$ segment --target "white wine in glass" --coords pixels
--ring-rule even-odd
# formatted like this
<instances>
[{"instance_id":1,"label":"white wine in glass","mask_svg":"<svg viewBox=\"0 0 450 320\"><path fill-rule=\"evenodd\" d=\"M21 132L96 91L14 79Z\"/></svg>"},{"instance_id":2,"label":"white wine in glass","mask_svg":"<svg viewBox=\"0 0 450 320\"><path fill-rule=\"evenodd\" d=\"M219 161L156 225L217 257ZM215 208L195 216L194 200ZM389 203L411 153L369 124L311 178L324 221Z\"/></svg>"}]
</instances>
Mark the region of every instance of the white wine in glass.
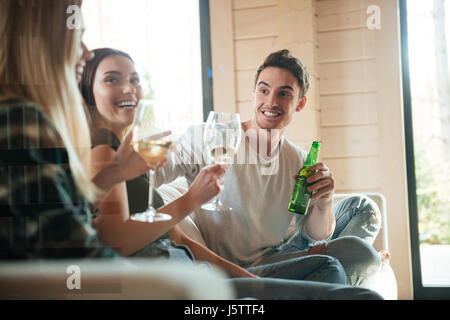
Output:
<instances>
[{"instance_id":1,"label":"white wine in glass","mask_svg":"<svg viewBox=\"0 0 450 320\"><path fill-rule=\"evenodd\" d=\"M158 213L153 206L154 172L165 159L170 151L174 143L171 139L170 132L165 128L160 128L168 123L157 118L161 116L156 113L163 111L157 109L154 102L150 101L141 100L137 109L133 123L133 135L132 144L135 151L138 152L147 163L151 169L149 173L149 206L147 210L141 213L134 214L131 218L133 220L147 222L166 221L172 218L169 214Z\"/></svg>"},{"instance_id":2,"label":"white wine in glass","mask_svg":"<svg viewBox=\"0 0 450 320\"><path fill-rule=\"evenodd\" d=\"M203 134L203 140L206 159L207 159L209 164L221 164L229 166L233 163L233 160L241 142L242 130L239 114L218 112L211 111L206 122ZM203 209L209 211L224 212L232 210L232 208L222 204L217 195L211 202L207 203L202 206ZM219 180L219 185L222 191L224 184L224 180L223 178Z\"/></svg>"},{"instance_id":3,"label":"white wine in glass","mask_svg":"<svg viewBox=\"0 0 450 320\"><path fill-rule=\"evenodd\" d=\"M139 153L142 157L152 169L152 170L156 170L159 163L161 163L166 157L174 143L172 141L158 140L152 140L150 141L136 141L132 142L135 151Z\"/></svg>"}]
</instances>

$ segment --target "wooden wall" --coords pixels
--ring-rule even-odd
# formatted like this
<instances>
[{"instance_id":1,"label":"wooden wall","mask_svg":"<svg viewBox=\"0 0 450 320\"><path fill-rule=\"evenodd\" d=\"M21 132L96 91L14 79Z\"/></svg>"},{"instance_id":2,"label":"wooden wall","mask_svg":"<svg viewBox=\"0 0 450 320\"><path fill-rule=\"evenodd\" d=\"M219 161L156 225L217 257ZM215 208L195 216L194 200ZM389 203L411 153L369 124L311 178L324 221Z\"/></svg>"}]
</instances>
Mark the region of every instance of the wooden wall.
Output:
<instances>
[{"instance_id":1,"label":"wooden wall","mask_svg":"<svg viewBox=\"0 0 450 320\"><path fill-rule=\"evenodd\" d=\"M304 62L309 71L311 80L307 108L295 116L286 133L290 140L308 150L313 139L322 139L321 158L336 175L336 193L380 192L384 194L387 201L389 231L389 245L392 255L391 264L397 277L400 299L412 299L412 285L404 142L402 96L401 92L400 53L397 1L389 0L210 0L214 99L215 109L239 112L244 120L252 115L251 97L255 71L269 53L286 47ZM369 30L366 24L369 15L366 9L371 5L379 6L381 14L381 29Z\"/></svg>"},{"instance_id":2,"label":"wooden wall","mask_svg":"<svg viewBox=\"0 0 450 320\"><path fill-rule=\"evenodd\" d=\"M323 139L328 142L323 147L322 158L335 172L337 178L337 191L342 192L369 191L381 191L381 181L379 173L381 169L379 123L377 103L377 88L375 48L375 37L376 31L369 30L366 25L367 16L366 8L370 5L369 1L326 0L316 2L318 18L318 26L319 58L321 117L321 131ZM348 179L352 172L357 174Z\"/></svg>"}]
</instances>

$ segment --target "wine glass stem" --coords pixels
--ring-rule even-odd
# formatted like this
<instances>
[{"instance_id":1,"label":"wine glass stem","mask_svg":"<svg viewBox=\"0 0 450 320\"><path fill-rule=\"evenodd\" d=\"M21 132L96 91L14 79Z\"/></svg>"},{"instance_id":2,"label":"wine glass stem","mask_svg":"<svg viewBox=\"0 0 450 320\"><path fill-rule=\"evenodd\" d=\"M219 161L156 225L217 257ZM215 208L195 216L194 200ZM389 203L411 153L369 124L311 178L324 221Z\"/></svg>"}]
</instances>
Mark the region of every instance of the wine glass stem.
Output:
<instances>
[{"instance_id":1,"label":"wine glass stem","mask_svg":"<svg viewBox=\"0 0 450 320\"><path fill-rule=\"evenodd\" d=\"M148 212L150 216L153 216L155 211L155 210L153 206L153 192L155 181L155 172L154 170L150 170L149 173L149 208Z\"/></svg>"},{"instance_id":2,"label":"wine glass stem","mask_svg":"<svg viewBox=\"0 0 450 320\"><path fill-rule=\"evenodd\" d=\"M216 205L221 205L221 201L219 200L219 196L223 189L225 183L224 178L223 176L222 178L220 178L218 182L220 189L219 193L214 197L213 203Z\"/></svg>"}]
</instances>

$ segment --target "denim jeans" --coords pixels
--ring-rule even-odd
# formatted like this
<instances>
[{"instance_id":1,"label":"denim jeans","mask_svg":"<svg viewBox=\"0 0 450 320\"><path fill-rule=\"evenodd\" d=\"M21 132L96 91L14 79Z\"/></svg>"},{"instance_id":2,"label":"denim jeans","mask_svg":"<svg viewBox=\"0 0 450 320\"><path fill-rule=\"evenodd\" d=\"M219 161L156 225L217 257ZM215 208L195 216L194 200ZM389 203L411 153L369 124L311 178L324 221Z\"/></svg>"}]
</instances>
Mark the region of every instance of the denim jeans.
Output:
<instances>
[{"instance_id":1,"label":"denim jeans","mask_svg":"<svg viewBox=\"0 0 450 320\"><path fill-rule=\"evenodd\" d=\"M380 212L377 206L372 200L365 196L359 195L353 195L335 204L333 209L336 217L336 227L331 237L325 241L320 241L315 241L305 234L305 228L300 227L296 233L284 243L266 254L257 264L260 269L264 271L264 265L271 265L277 262L289 260L297 261L297 267L291 266L292 270L303 267L301 260L296 260L300 257L308 256L308 251L309 247L324 242L326 243L327 255L336 258L342 265L345 271L348 285L359 287L369 287L381 265L380 257L372 246L380 228L381 222ZM315 281L320 281L320 275L325 273L321 273L315 275ZM272 275L277 273L272 270Z\"/></svg>"},{"instance_id":2,"label":"denim jeans","mask_svg":"<svg viewBox=\"0 0 450 320\"><path fill-rule=\"evenodd\" d=\"M314 256L308 256L298 257L290 259L248 268L247 270L256 275L262 277L278 278L292 280L301 280L322 282L340 284L346 284L346 275L343 267L339 261L333 257L322 255L316 255Z\"/></svg>"},{"instance_id":3,"label":"denim jeans","mask_svg":"<svg viewBox=\"0 0 450 320\"><path fill-rule=\"evenodd\" d=\"M251 278L236 278L229 280L234 288L239 299L250 298L265 300L382 300L383 298L377 293L369 289L353 287L352 286L311 281L300 281L271 278L263 278L259 279Z\"/></svg>"},{"instance_id":4,"label":"denim jeans","mask_svg":"<svg viewBox=\"0 0 450 320\"><path fill-rule=\"evenodd\" d=\"M378 300L383 299L380 295L370 290L362 288L357 288L346 285L347 280L345 272L343 267L338 260L330 256L318 255L294 258L269 264L246 268L251 272L264 278L257 279L247 278L237 278L229 280L236 290L238 299L246 298L280 300Z\"/></svg>"}]
</instances>

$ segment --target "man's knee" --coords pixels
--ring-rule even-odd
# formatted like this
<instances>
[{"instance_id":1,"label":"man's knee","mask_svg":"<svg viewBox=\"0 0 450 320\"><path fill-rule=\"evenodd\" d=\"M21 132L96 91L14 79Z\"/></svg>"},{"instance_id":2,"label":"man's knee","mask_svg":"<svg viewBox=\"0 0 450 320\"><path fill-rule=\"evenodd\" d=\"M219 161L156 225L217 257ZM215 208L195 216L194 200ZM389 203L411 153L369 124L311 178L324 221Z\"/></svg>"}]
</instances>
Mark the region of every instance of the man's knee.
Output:
<instances>
[{"instance_id":1,"label":"man's knee","mask_svg":"<svg viewBox=\"0 0 450 320\"><path fill-rule=\"evenodd\" d=\"M370 287L371 283L375 280L381 265L381 260L378 254L373 247L361 238L353 236L346 236L332 241L327 246L327 250L328 254L338 259L344 268L347 276L347 281L349 285L361 287Z\"/></svg>"},{"instance_id":2,"label":"man's knee","mask_svg":"<svg viewBox=\"0 0 450 320\"><path fill-rule=\"evenodd\" d=\"M317 254L313 255L309 257L310 262L314 261L316 265L314 269L315 271L312 277L307 279L307 280L323 282L341 284L347 284L347 278L346 273L344 268L337 258L327 255Z\"/></svg>"},{"instance_id":3,"label":"man's knee","mask_svg":"<svg viewBox=\"0 0 450 320\"><path fill-rule=\"evenodd\" d=\"M357 270L359 272L364 272L371 268L378 267L382 264L379 255L373 247L361 238L354 236L346 236L334 240L328 243L327 248L327 253L339 259L339 260L345 267L351 266L353 270Z\"/></svg>"},{"instance_id":4,"label":"man's knee","mask_svg":"<svg viewBox=\"0 0 450 320\"><path fill-rule=\"evenodd\" d=\"M341 201L345 201L345 207L348 207L344 210L353 209L356 217L357 215L357 219L363 219L366 225L375 230L371 231L378 231L381 226L381 221L382 219L380 210L377 204L371 199L367 195L356 194L351 196Z\"/></svg>"}]
</instances>

